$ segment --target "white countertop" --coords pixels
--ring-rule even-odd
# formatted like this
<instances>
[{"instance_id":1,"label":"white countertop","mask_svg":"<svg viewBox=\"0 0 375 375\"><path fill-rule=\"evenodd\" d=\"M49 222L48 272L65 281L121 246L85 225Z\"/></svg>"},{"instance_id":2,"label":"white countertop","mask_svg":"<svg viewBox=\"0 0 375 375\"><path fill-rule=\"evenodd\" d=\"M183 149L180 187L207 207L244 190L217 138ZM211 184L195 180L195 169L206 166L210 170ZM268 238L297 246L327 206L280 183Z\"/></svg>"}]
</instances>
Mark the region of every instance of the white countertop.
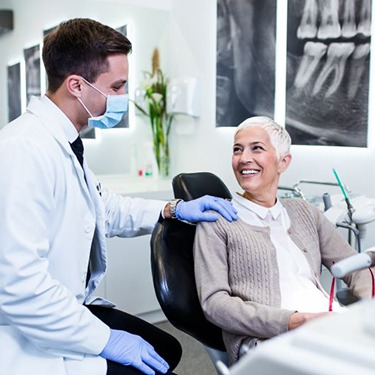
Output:
<instances>
[{"instance_id":1,"label":"white countertop","mask_svg":"<svg viewBox=\"0 0 375 375\"><path fill-rule=\"evenodd\" d=\"M135 176L124 174L119 174L113 175L110 174L106 175L97 175L97 177L102 186L107 188L112 191L124 195L128 195L148 193L167 192L171 195L172 189L171 179L164 179L149 177L143 177Z\"/></svg>"}]
</instances>

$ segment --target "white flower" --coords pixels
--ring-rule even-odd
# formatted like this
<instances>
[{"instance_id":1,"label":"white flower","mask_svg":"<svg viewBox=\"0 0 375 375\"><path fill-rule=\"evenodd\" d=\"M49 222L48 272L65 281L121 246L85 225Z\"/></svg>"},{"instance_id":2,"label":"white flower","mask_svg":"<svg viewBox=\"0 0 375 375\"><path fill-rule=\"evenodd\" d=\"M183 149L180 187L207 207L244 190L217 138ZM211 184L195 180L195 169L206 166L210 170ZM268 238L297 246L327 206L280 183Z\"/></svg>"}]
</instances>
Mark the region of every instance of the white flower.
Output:
<instances>
[{"instance_id":1,"label":"white flower","mask_svg":"<svg viewBox=\"0 0 375 375\"><path fill-rule=\"evenodd\" d=\"M161 104L161 103L164 99L162 94L155 92L151 94L151 97L154 102L159 105Z\"/></svg>"}]
</instances>

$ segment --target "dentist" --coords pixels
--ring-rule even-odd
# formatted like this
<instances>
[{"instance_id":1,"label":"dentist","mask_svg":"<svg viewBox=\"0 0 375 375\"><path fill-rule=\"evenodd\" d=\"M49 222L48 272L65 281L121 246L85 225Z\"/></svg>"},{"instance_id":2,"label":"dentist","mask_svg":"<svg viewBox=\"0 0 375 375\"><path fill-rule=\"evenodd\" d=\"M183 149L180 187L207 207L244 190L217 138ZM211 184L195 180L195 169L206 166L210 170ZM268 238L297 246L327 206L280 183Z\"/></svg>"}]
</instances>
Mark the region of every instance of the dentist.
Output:
<instances>
[{"instance_id":1,"label":"dentist","mask_svg":"<svg viewBox=\"0 0 375 375\"><path fill-rule=\"evenodd\" d=\"M102 128L109 128L118 124L127 108L125 86L128 76L128 55L132 46L128 39L111 28L89 19L73 19L63 23L44 38L43 59L48 79L48 92L41 98L32 98L25 113L1 130L0 135L0 340L0 373L10 375L32 374L57 375L171 374L181 358L181 346L175 338L140 319L115 309L111 303L94 297L94 293L105 274L107 261L106 237L130 237L151 233L159 216L196 222L202 220L215 221L219 216L205 211L213 209L230 221L236 219L236 213L229 202L208 196L189 202L165 202L124 197L103 189L86 163L79 134L87 125Z\"/></svg>"}]
</instances>

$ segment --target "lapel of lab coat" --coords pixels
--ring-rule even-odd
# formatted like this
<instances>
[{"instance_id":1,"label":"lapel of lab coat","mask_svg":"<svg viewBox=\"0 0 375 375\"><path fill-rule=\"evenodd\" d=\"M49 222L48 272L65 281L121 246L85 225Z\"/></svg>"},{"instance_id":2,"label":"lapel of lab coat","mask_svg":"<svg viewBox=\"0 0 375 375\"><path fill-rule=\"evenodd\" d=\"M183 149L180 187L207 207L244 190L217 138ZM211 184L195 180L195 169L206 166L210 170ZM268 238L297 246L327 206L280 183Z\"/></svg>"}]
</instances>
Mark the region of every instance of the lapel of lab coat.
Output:
<instances>
[{"instance_id":1,"label":"lapel of lab coat","mask_svg":"<svg viewBox=\"0 0 375 375\"><path fill-rule=\"evenodd\" d=\"M72 160L76 172L79 178L81 189L93 215L95 214L95 210L94 203L91 197L90 192L85 180L84 170L82 168L77 158L72 150L64 130L62 123L67 123L68 122L73 126L65 114L55 105L50 106L43 102L43 99L32 97L27 109L27 111L32 113L40 119L47 132L49 132L60 146L65 154L68 154ZM87 164L84 162L84 168L87 168Z\"/></svg>"},{"instance_id":2,"label":"lapel of lab coat","mask_svg":"<svg viewBox=\"0 0 375 375\"><path fill-rule=\"evenodd\" d=\"M69 155L73 162L75 170L78 176L82 191L87 202L92 215L96 218L97 241L94 241L93 251L91 256L96 257L96 261L99 265L101 273L98 272L96 277L93 278L93 282L90 282L88 295L95 288L103 277L106 266L106 253L105 230L105 208L98 191L98 184L94 175L88 167L85 158L82 168L76 156L72 150L63 129L62 122L70 121L58 107L47 106L42 100L32 97L27 110L37 116L48 131L58 143L65 153Z\"/></svg>"}]
</instances>

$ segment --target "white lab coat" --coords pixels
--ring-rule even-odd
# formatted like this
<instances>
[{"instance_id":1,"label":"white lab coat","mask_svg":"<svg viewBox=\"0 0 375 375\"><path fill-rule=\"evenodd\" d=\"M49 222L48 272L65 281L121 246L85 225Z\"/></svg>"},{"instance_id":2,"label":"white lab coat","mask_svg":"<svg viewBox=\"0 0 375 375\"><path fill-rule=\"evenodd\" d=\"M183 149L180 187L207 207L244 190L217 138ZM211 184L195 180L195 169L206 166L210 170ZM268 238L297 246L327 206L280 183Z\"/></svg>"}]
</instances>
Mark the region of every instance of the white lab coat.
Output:
<instances>
[{"instance_id":1,"label":"white lab coat","mask_svg":"<svg viewBox=\"0 0 375 375\"><path fill-rule=\"evenodd\" d=\"M109 327L90 313L83 303L106 303L93 297L93 292L103 278L106 268L106 245L105 236L135 236L151 232L165 202L121 197L104 190L99 195L97 180L85 163L86 184L82 169L68 142L74 129L66 116L45 96L41 99L32 98L26 113L2 129L0 133L0 364L0 375L20 375L27 374L50 375L76 375L80 374L101 375L106 374L106 361L98 355L104 347L109 337ZM91 259L93 266L90 282L86 289L86 276L91 245L92 249Z\"/></svg>"}]
</instances>

